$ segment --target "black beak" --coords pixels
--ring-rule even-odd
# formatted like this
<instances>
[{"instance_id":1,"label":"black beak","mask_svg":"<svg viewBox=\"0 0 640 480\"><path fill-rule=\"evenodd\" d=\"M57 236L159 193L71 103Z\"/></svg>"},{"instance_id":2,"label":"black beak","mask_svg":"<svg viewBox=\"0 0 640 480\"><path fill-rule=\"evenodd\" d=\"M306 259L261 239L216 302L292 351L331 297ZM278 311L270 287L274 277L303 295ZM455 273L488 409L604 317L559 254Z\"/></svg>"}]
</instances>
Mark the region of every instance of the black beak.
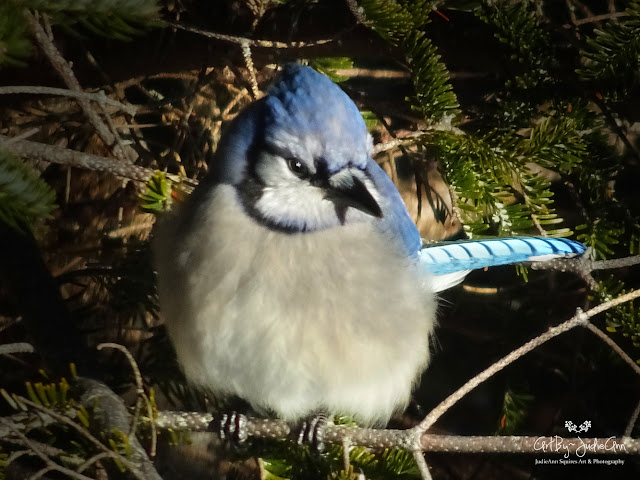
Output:
<instances>
[{"instance_id":1,"label":"black beak","mask_svg":"<svg viewBox=\"0 0 640 480\"><path fill-rule=\"evenodd\" d=\"M347 207L355 208L369 215L380 218L383 216L382 211L378 203L360 179L348 170L344 170L332 176L329 180L326 198L334 202L339 217L343 222Z\"/></svg>"}]
</instances>

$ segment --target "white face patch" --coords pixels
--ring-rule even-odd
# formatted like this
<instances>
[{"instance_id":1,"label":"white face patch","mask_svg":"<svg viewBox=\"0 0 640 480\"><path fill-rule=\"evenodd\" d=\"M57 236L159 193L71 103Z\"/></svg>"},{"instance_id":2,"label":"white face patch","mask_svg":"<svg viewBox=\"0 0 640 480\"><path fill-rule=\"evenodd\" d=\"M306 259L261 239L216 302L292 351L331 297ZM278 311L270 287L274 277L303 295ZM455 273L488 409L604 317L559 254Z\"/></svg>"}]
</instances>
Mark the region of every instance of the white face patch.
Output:
<instances>
[{"instance_id":1,"label":"white face patch","mask_svg":"<svg viewBox=\"0 0 640 480\"><path fill-rule=\"evenodd\" d=\"M276 224L287 230L310 231L328 228L339 224L335 211L335 206L332 201L326 199L326 193L323 188L312 185L308 179L299 177L289 168L288 159L269 153L262 153L256 165L256 174L264 185L261 195L254 207L260 215L270 223ZM302 164L308 169L310 175L316 174L315 167L312 162L301 159Z\"/></svg>"},{"instance_id":2,"label":"white face patch","mask_svg":"<svg viewBox=\"0 0 640 480\"><path fill-rule=\"evenodd\" d=\"M278 189L280 188L299 187L308 182L299 178L288 166L288 159L282 157L271 153L263 152L260 155L256 164L255 171L260 180L266 187ZM315 167L312 160L298 157L294 157L299 161L307 168L310 174L315 174Z\"/></svg>"},{"instance_id":3,"label":"white face patch","mask_svg":"<svg viewBox=\"0 0 640 480\"><path fill-rule=\"evenodd\" d=\"M359 206L357 196L358 184L365 187L377 202L379 196L373 183L362 170L355 168L345 168L326 179L322 177L325 172L317 172L313 159L296 157L289 158L270 152L262 152L258 158L255 167L255 172L260 190L250 206L256 216L269 226L291 232L310 232L334 227L345 223L362 221L372 213L366 209L367 205ZM354 199L350 198L349 189L354 189Z\"/></svg>"}]
</instances>

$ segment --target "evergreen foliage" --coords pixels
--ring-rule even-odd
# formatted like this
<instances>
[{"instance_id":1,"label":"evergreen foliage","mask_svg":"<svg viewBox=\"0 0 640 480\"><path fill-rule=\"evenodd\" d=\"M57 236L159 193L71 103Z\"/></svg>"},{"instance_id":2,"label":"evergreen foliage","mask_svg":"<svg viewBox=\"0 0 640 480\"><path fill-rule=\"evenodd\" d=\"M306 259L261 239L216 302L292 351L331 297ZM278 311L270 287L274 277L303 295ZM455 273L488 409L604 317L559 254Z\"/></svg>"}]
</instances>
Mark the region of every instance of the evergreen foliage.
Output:
<instances>
[{"instance_id":1,"label":"evergreen foliage","mask_svg":"<svg viewBox=\"0 0 640 480\"><path fill-rule=\"evenodd\" d=\"M499 427L497 433L501 435L514 435L520 432L519 430L526 419L526 416L529 406L535 398L531 394L514 391L513 389L507 389L504 395L502 410L502 414Z\"/></svg>"},{"instance_id":2,"label":"evergreen foliage","mask_svg":"<svg viewBox=\"0 0 640 480\"><path fill-rule=\"evenodd\" d=\"M421 112L425 119L432 123L442 120L445 115L449 117L446 121L451 123L451 117L455 117L459 112L456 96L449 81L448 72L430 39L421 31L412 31L405 39L403 43L416 92L415 97L411 98L412 105Z\"/></svg>"},{"instance_id":3,"label":"evergreen foliage","mask_svg":"<svg viewBox=\"0 0 640 480\"><path fill-rule=\"evenodd\" d=\"M45 0L23 0L26 7L49 15L54 23L65 27L71 31L77 31L77 27L80 26L93 35L102 36L123 41L130 41L134 36L139 35L150 27L159 25L157 14L156 0L57 0L52 2Z\"/></svg>"},{"instance_id":4,"label":"evergreen foliage","mask_svg":"<svg viewBox=\"0 0 640 480\"><path fill-rule=\"evenodd\" d=\"M640 313L634 302L621 305L607 312L606 313L606 330L612 334L621 333L623 337L627 338L635 348L640 349ZM599 301L608 301L620 295L627 293L623 283L611 276L607 276L604 280L600 281L596 293L599 297ZM640 358L635 362L640 364Z\"/></svg>"},{"instance_id":5,"label":"evergreen foliage","mask_svg":"<svg viewBox=\"0 0 640 480\"><path fill-rule=\"evenodd\" d=\"M405 53L411 72L417 95L411 99L413 105L422 112L425 118L433 122L439 122L446 113L449 121L458 113L458 103L449 80L448 72L430 39L425 34L422 28L429 20L428 16L437 2L427 1L398 1L394 0L372 1L367 0L359 2L364 15L364 23L393 44L399 44Z\"/></svg>"},{"instance_id":6,"label":"evergreen foliage","mask_svg":"<svg viewBox=\"0 0 640 480\"><path fill-rule=\"evenodd\" d=\"M374 30L383 38L393 43L398 43L406 34L422 26L428 19L428 15L436 2L420 0L413 2L410 0L360 0L358 4L364 17L364 24Z\"/></svg>"},{"instance_id":7,"label":"evergreen foliage","mask_svg":"<svg viewBox=\"0 0 640 480\"><path fill-rule=\"evenodd\" d=\"M4 65L24 65L24 61L32 52L33 48L24 14L27 10L34 10L47 15L53 25L59 25L78 35L82 29L91 34L111 38L122 41L130 41L134 36L139 35L151 27L160 25L157 9L156 0L4 0L0 5L0 68Z\"/></svg>"},{"instance_id":8,"label":"evergreen foliage","mask_svg":"<svg viewBox=\"0 0 640 480\"><path fill-rule=\"evenodd\" d=\"M334 82L339 83L347 80L349 77L337 73L337 70L353 68L353 61L347 57L322 57L318 58L315 58L309 61L309 66L326 75Z\"/></svg>"},{"instance_id":9,"label":"evergreen foliage","mask_svg":"<svg viewBox=\"0 0 640 480\"><path fill-rule=\"evenodd\" d=\"M55 207L55 193L48 184L43 181L35 171L20 159L0 149L0 220L21 231L25 225L32 227L50 217L50 213Z\"/></svg>"},{"instance_id":10,"label":"evergreen foliage","mask_svg":"<svg viewBox=\"0 0 640 480\"><path fill-rule=\"evenodd\" d=\"M540 26L533 8L533 2L529 1L514 2L510 4L506 2L485 2L481 3L476 13L478 17L494 29L494 36L510 50L510 60L518 63L523 72L507 82L506 86L524 88L534 87L540 82L547 82L551 80L549 69L554 62L554 50L546 32Z\"/></svg>"},{"instance_id":11,"label":"evergreen foliage","mask_svg":"<svg viewBox=\"0 0 640 480\"><path fill-rule=\"evenodd\" d=\"M623 101L625 97L638 82L638 70L640 59L640 2L635 0L626 11L628 16L623 23L608 22L601 30L595 29L592 36L587 39L586 46L581 52L583 67L576 71L582 80L588 83L592 89L607 99L613 101Z\"/></svg>"},{"instance_id":12,"label":"evergreen foliage","mask_svg":"<svg viewBox=\"0 0 640 480\"><path fill-rule=\"evenodd\" d=\"M24 64L24 59L31 54L32 46L27 34L27 28L25 23L17 0L6 0L0 3L0 68L6 65L20 66Z\"/></svg>"},{"instance_id":13,"label":"evergreen foliage","mask_svg":"<svg viewBox=\"0 0 640 480\"><path fill-rule=\"evenodd\" d=\"M97 400L88 409L75 398L73 389L64 377L56 382L25 382L26 397L8 393L4 388L0 388L0 394L11 409L23 414L12 417L17 424L14 428L19 428L26 435L45 435L49 448L46 454L50 463L46 468L55 471L52 464L65 469L83 464L84 475L97 475L99 457L106 457L122 472L126 472L127 468L120 459L131 459L131 449L128 435L117 429L101 434L99 440L92 436L91 429L95 412L101 408ZM9 463L3 460L7 457L0 454L0 478L2 478ZM65 418L65 422L55 421L56 416ZM109 449L117 455L104 455ZM45 457L45 453L39 452L41 460ZM9 423L3 423L1 427L6 428ZM34 405L30 405L26 402L31 401Z\"/></svg>"},{"instance_id":14,"label":"evergreen foliage","mask_svg":"<svg viewBox=\"0 0 640 480\"><path fill-rule=\"evenodd\" d=\"M140 194L141 208L145 211L153 213L166 211L170 209L172 200L171 197L171 186L169 181L163 172L157 172L146 182L146 191Z\"/></svg>"},{"instance_id":15,"label":"evergreen foliage","mask_svg":"<svg viewBox=\"0 0 640 480\"><path fill-rule=\"evenodd\" d=\"M343 457L342 446L332 446L321 456L309 451L306 447L295 446L288 442L269 443L258 447L263 457L263 464L266 471L268 480L290 480L337 479L358 480L366 478L388 478L391 474L393 478L411 480L420 478L419 472L411 453L403 450L393 449L386 449L378 451L372 451L363 447L352 447L349 452L351 471L345 471L343 467Z\"/></svg>"}]
</instances>

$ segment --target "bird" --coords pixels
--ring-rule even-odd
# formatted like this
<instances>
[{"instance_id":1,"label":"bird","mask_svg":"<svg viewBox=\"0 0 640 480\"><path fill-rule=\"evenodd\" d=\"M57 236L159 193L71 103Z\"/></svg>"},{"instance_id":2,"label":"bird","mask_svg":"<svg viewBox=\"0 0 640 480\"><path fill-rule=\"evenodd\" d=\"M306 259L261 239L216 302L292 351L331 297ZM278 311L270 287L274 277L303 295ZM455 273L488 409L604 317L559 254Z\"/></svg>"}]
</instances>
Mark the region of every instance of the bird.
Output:
<instances>
[{"instance_id":1,"label":"bird","mask_svg":"<svg viewBox=\"0 0 640 480\"><path fill-rule=\"evenodd\" d=\"M240 112L223 134L208 173L188 199L159 222L154 243L161 313L181 366L188 380L211 391L217 398L237 397L248 403L254 412L295 422L319 413L348 415L363 426L382 426L406 407L415 384L430 361L437 310L437 292L460 282L469 270L493 265L583 254L585 246L572 240L533 237L474 241L425 247L393 181L372 158L373 140L357 107L345 92L326 76L307 66L288 63L265 95Z\"/></svg>"}]
</instances>

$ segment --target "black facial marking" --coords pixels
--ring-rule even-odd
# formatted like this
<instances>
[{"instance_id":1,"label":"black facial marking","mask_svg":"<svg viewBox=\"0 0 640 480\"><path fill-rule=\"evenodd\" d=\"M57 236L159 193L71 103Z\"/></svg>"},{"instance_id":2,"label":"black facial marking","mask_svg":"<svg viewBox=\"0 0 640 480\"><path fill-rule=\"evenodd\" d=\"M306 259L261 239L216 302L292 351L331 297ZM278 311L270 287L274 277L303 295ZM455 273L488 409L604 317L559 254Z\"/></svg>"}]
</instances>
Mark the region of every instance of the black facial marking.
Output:
<instances>
[{"instance_id":1,"label":"black facial marking","mask_svg":"<svg viewBox=\"0 0 640 480\"><path fill-rule=\"evenodd\" d=\"M330 173L328 167L326 160L321 157L315 159L314 162L316 173L317 174L313 175L319 179L323 179L326 181L328 178Z\"/></svg>"},{"instance_id":2,"label":"black facial marking","mask_svg":"<svg viewBox=\"0 0 640 480\"><path fill-rule=\"evenodd\" d=\"M364 211L369 214L379 218L383 217L382 211L379 205L361 180L354 176L354 185L353 190L356 196L364 207Z\"/></svg>"},{"instance_id":3,"label":"black facial marking","mask_svg":"<svg viewBox=\"0 0 640 480\"><path fill-rule=\"evenodd\" d=\"M301 230L289 225L283 225L263 216L261 212L256 207L257 202L261 199L264 191L265 185L257 174L255 169L257 164L260 152L265 150L265 146L263 141L255 141L247 152L248 161L245 173L245 179L240 184L234 185L243 208L248 216L258 223L272 230L290 234L297 233Z\"/></svg>"},{"instance_id":4,"label":"black facial marking","mask_svg":"<svg viewBox=\"0 0 640 480\"><path fill-rule=\"evenodd\" d=\"M334 207L336 215L341 225L344 225L346 220L346 216L347 210L349 206L343 203L340 203L336 202L335 204L334 202Z\"/></svg>"}]
</instances>

